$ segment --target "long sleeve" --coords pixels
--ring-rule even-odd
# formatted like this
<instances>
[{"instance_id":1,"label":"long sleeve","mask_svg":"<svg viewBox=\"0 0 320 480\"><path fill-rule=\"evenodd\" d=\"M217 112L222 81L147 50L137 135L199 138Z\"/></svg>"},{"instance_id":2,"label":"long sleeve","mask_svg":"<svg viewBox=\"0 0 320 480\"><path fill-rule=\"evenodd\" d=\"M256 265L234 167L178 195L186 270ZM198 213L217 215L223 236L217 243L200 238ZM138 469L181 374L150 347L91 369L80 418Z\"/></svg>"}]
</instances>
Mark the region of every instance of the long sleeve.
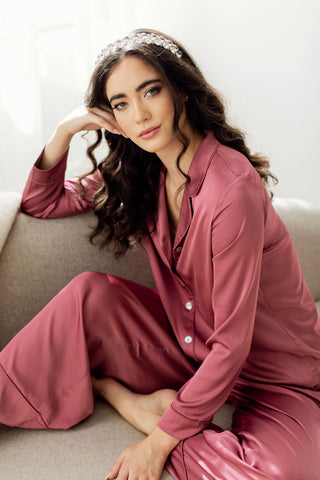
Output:
<instances>
[{"instance_id":1,"label":"long sleeve","mask_svg":"<svg viewBox=\"0 0 320 480\"><path fill-rule=\"evenodd\" d=\"M43 170L37 168L43 154L43 150L31 171L29 176L22 196L21 209L24 212L36 217L45 218L52 218L68 216L80 213L92 209L92 204L93 196L102 184L102 179L98 171L93 175L87 176L82 182L85 190L82 193L77 178L70 180L65 180L65 174L68 154L68 150L51 169Z\"/></svg>"},{"instance_id":2,"label":"long sleeve","mask_svg":"<svg viewBox=\"0 0 320 480\"><path fill-rule=\"evenodd\" d=\"M206 342L209 353L191 379L180 389L171 405L160 420L158 424L160 428L179 439L184 439L197 433L210 424L214 415L227 399L238 377L250 350L253 332L258 294L264 236L264 221L265 217L263 202L264 195L260 185L252 178L245 182L242 177L231 184L214 217L212 226L213 286L212 294L213 332Z\"/></svg>"}]
</instances>

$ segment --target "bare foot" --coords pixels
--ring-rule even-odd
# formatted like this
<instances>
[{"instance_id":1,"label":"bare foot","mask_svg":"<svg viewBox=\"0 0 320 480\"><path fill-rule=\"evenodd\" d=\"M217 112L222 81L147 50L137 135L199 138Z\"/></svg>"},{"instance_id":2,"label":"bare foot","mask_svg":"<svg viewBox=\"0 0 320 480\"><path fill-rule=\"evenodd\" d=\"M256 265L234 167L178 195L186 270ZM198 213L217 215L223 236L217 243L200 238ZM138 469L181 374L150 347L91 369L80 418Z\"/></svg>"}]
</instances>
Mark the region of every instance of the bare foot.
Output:
<instances>
[{"instance_id":1,"label":"bare foot","mask_svg":"<svg viewBox=\"0 0 320 480\"><path fill-rule=\"evenodd\" d=\"M114 379L108 378L97 379L93 377L92 382L93 388L95 393L103 398L108 402L133 426L144 433L150 434L156 425L158 421L170 405L177 392L171 389L162 389L150 394L145 395L135 393L130 390Z\"/></svg>"}]
</instances>

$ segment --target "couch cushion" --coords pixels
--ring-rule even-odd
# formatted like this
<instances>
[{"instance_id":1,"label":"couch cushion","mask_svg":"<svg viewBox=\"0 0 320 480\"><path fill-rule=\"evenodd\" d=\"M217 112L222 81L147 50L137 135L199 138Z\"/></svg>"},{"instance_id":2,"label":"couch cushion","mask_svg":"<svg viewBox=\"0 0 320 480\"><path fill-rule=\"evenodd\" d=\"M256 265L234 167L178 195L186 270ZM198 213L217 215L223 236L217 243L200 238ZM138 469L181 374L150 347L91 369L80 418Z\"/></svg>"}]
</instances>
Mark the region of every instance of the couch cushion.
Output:
<instances>
[{"instance_id":1,"label":"couch cushion","mask_svg":"<svg viewBox=\"0 0 320 480\"><path fill-rule=\"evenodd\" d=\"M0 424L1 461L0 476L1 480L70 480L74 479L81 480L103 480L110 471L112 464L118 457L122 450L133 443L143 439L144 435L131 426L118 415L116 411L105 402L97 400L94 414L80 424L66 431L52 430L29 430L7 427ZM160 480L168 480L173 478L166 470Z\"/></svg>"},{"instance_id":2,"label":"couch cushion","mask_svg":"<svg viewBox=\"0 0 320 480\"><path fill-rule=\"evenodd\" d=\"M52 430L29 430L0 426L1 463L0 474L0 480L99 480L103 480L110 470L113 463L124 448L144 438L143 434L138 431L119 416L115 410L107 403L97 399L94 414L78 425L66 431ZM226 403L215 416L215 423L225 429L230 429L233 408ZM174 478L165 470L160 480L168 480Z\"/></svg>"}]
</instances>

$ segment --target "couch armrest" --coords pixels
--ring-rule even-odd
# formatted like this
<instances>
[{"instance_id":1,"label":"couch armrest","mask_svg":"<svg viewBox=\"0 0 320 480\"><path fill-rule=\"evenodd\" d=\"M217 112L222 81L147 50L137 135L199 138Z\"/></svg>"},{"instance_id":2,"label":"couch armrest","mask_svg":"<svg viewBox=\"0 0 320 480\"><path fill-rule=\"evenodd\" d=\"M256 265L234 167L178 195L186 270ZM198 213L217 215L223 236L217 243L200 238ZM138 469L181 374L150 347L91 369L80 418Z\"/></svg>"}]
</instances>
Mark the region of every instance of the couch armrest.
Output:
<instances>
[{"instance_id":1,"label":"couch armrest","mask_svg":"<svg viewBox=\"0 0 320 480\"><path fill-rule=\"evenodd\" d=\"M0 192L0 254L3 247L20 208L21 194L14 192Z\"/></svg>"}]
</instances>

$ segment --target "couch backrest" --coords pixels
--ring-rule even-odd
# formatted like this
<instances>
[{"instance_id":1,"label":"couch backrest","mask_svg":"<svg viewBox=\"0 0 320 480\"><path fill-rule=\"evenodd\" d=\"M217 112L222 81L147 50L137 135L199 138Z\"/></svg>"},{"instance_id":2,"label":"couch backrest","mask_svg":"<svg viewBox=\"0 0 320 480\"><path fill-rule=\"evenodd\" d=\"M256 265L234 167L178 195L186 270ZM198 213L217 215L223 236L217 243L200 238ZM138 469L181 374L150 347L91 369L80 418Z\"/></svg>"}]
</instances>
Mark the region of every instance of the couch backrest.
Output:
<instances>
[{"instance_id":1,"label":"couch backrest","mask_svg":"<svg viewBox=\"0 0 320 480\"><path fill-rule=\"evenodd\" d=\"M96 221L92 212L66 218L43 220L20 213L10 233L0 257L0 349L57 293L73 278L81 272L91 270L101 271L127 278L154 288L152 276L145 251L141 248L129 251L121 260L115 260L111 252L92 246L87 237ZM275 199L274 204L276 209L284 221L293 239L302 269L310 289L315 299L320 299L320 209L314 208L305 202L294 200Z\"/></svg>"},{"instance_id":2,"label":"couch backrest","mask_svg":"<svg viewBox=\"0 0 320 480\"><path fill-rule=\"evenodd\" d=\"M94 215L90 212L66 218L52 219L38 219L19 213L0 256L0 349L30 320L70 281L78 274L84 271L101 271L133 280L148 286L155 287L145 251L141 248L129 251L122 259L116 260L110 251L100 249L90 244L88 236L96 222Z\"/></svg>"},{"instance_id":3,"label":"couch backrest","mask_svg":"<svg viewBox=\"0 0 320 480\"><path fill-rule=\"evenodd\" d=\"M320 300L320 207L315 206L305 201L295 199L279 198L275 198L273 202L275 209L285 224L290 234L294 244L305 279L313 296L316 301Z\"/></svg>"}]
</instances>

